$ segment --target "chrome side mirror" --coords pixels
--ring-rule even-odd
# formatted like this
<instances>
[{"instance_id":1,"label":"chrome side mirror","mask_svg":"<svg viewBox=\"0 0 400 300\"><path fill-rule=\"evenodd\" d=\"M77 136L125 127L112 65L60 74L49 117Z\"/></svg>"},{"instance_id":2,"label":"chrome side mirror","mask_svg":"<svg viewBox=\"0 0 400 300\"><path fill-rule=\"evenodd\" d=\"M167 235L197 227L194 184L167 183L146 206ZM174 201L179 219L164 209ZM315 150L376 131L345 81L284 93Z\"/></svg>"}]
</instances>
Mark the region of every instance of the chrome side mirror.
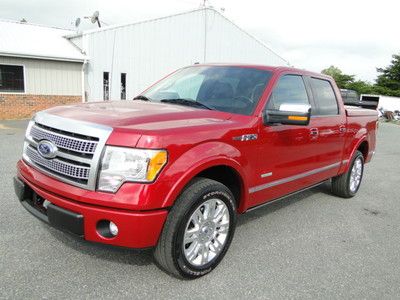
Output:
<instances>
[{"instance_id":1,"label":"chrome side mirror","mask_svg":"<svg viewBox=\"0 0 400 300\"><path fill-rule=\"evenodd\" d=\"M265 125L272 124L300 125L306 126L309 124L311 116L311 106L308 104L298 104L284 103L280 105L279 109L268 109L264 111L263 117L263 121Z\"/></svg>"}]
</instances>

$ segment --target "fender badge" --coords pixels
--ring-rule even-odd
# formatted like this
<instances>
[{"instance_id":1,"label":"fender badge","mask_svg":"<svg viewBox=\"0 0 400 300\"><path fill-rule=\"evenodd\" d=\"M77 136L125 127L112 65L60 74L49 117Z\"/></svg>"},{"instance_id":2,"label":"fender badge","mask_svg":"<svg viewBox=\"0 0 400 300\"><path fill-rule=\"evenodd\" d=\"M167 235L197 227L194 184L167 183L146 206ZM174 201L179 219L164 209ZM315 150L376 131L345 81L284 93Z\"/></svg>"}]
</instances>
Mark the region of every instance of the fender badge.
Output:
<instances>
[{"instance_id":1,"label":"fender badge","mask_svg":"<svg viewBox=\"0 0 400 300\"><path fill-rule=\"evenodd\" d=\"M233 140L238 141L249 141L258 139L258 135L256 134L244 134L244 135L233 137Z\"/></svg>"}]
</instances>

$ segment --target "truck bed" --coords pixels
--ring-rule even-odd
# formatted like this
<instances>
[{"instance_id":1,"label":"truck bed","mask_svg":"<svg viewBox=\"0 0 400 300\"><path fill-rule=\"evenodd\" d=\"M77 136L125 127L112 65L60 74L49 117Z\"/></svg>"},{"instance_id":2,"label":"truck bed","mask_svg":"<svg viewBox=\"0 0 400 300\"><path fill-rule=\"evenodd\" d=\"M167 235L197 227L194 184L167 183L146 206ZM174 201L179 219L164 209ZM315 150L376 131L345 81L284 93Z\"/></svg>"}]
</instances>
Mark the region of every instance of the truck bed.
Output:
<instances>
[{"instance_id":1,"label":"truck bed","mask_svg":"<svg viewBox=\"0 0 400 300\"><path fill-rule=\"evenodd\" d=\"M346 114L348 117L367 116L378 116L378 112L376 110L366 109L358 107L350 106L345 106Z\"/></svg>"}]
</instances>

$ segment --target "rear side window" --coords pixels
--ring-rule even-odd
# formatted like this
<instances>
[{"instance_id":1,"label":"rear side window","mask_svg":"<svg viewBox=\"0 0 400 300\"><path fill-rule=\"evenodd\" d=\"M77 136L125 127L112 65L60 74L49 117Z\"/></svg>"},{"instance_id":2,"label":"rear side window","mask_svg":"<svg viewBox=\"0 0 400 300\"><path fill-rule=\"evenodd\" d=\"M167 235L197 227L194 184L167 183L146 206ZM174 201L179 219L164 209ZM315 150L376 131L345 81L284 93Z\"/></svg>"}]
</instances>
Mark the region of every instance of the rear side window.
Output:
<instances>
[{"instance_id":1,"label":"rear side window","mask_svg":"<svg viewBox=\"0 0 400 300\"><path fill-rule=\"evenodd\" d=\"M308 96L306 90L302 76L296 75L285 75L279 79L278 83L273 92L269 100L267 105L268 109L274 109L278 110L282 104L309 104Z\"/></svg>"},{"instance_id":2,"label":"rear side window","mask_svg":"<svg viewBox=\"0 0 400 300\"><path fill-rule=\"evenodd\" d=\"M312 90L317 107L316 115L334 115L338 114L338 107L336 97L332 87L329 81L315 78L311 78L311 82L310 80Z\"/></svg>"}]
</instances>

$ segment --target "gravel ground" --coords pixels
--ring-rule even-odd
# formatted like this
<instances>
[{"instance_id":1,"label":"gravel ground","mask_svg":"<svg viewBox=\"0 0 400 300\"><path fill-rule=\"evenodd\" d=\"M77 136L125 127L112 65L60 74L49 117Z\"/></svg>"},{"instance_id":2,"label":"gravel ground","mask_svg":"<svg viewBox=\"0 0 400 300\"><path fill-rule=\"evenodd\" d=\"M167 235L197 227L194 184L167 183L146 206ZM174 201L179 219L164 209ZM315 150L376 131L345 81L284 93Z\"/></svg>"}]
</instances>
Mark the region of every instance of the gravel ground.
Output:
<instances>
[{"instance_id":1,"label":"gravel ground","mask_svg":"<svg viewBox=\"0 0 400 300\"><path fill-rule=\"evenodd\" d=\"M285 199L240 217L236 234L230 249L220 266L209 275L194 281L184 281L173 278L160 271L152 261L151 251L139 252L88 243L56 230L37 220L22 208L14 194L12 183L16 162L20 158L24 131L27 121L2 121L0 125L0 175L2 186L0 190L0 298L8 299L37 298L77 299L112 298L116 299L127 298L153 299L158 298L191 298L195 299L212 298L272 298L318 298L395 299L400 297L400 201L399 197L400 131L397 125L384 123L380 126L377 152L372 162L367 166L363 183L357 196L351 199L336 198L329 193L329 183Z\"/></svg>"}]
</instances>

